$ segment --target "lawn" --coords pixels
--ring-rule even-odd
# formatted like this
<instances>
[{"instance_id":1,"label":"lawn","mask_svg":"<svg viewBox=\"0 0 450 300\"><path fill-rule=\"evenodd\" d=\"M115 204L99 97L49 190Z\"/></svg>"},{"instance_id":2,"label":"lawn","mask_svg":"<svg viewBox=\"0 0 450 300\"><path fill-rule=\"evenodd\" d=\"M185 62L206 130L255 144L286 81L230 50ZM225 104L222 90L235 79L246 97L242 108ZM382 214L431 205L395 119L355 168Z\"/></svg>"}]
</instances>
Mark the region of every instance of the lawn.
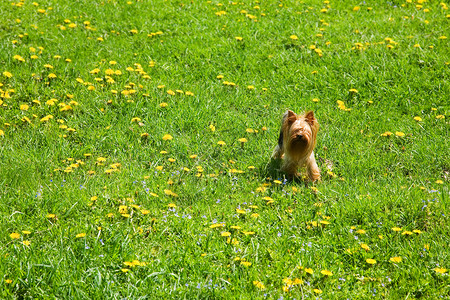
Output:
<instances>
[{"instance_id":1,"label":"lawn","mask_svg":"<svg viewBox=\"0 0 450 300\"><path fill-rule=\"evenodd\" d=\"M450 172L450 54L448 41L450 13L445 2L431 0L381 1L183 1L179 0L127 1L4 0L0 6L0 299L29 298L96 299L100 298L225 299L347 299L437 299L450 297L450 217L449 180ZM281 117L287 108L299 113L312 109L320 125L315 153L322 175L322 181L288 180L269 157L277 143Z\"/></svg>"}]
</instances>

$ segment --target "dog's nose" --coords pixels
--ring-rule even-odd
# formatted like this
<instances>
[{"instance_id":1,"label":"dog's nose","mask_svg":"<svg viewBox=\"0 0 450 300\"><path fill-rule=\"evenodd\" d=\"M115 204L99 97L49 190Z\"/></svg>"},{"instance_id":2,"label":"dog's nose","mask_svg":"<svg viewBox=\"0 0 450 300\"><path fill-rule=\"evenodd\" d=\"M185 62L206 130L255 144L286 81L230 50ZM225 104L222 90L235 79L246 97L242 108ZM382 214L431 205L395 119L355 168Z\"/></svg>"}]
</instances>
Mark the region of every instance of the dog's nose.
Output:
<instances>
[{"instance_id":1,"label":"dog's nose","mask_svg":"<svg viewBox=\"0 0 450 300\"><path fill-rule=\"evenodd\" d=\"M297 140L301 140L303 137L304 136L300 134L299 133L296 137Z\"/></svg>"}]
</instances>

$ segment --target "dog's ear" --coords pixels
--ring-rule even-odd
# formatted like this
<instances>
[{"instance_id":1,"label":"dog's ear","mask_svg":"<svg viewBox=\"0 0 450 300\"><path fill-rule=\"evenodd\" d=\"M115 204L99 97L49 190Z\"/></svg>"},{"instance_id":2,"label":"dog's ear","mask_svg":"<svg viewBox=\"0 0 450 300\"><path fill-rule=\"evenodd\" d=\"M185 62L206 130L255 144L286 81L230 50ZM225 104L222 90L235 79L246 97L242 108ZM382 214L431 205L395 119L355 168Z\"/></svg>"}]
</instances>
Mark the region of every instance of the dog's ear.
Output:
<instances>
[{"instance_id":1,"label":"dog's ear","mask_svg":"<svg viewBox=\"0 0 450 300\"><path fill-rule=\"evenodd\" d=\"M297 120L297 116L293 111L289 110L285 113L286 120L288 123L290 125L296 121Z\"/></svg>"},{"instance_id":2,"label":"dog's ear","mask_svg":"<svg viewBox=\"0 0 450 300\"><path fill-rule=\"evenodd\" d=\"M314 115L313 111L309 111L305 113L305 119L307 123L311 126L315 126L317 124L317 120L314 116Z\"/></svg>"}]
</instances>

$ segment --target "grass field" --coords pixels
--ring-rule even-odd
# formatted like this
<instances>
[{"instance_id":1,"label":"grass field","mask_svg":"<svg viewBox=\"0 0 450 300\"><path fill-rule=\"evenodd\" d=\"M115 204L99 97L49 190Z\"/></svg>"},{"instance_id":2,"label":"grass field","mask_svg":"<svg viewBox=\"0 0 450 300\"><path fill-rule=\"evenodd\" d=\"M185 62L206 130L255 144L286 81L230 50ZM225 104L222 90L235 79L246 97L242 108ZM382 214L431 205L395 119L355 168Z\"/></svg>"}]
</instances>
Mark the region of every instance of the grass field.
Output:
<instances>
[{"instance_id":1,"label":"grass field","mask_svg":"<svg viewBox=\"0 0 450 300\"><path fill-rule=\"evenodd\" d=\"M450 12L444 1L418 0L396 1L179 1L110 1L3 0L0 6L0 299L13 298L97 298L326 299L448 299L450 295L449 264L450 224L450 202L449 198L450 146L450 54L448 41ZM278 137L281 115L288 108L300 113L311 108L320 122L316 157L323 176L321 182L287 181L269 159Z\"/></svg>"}]
</instances>

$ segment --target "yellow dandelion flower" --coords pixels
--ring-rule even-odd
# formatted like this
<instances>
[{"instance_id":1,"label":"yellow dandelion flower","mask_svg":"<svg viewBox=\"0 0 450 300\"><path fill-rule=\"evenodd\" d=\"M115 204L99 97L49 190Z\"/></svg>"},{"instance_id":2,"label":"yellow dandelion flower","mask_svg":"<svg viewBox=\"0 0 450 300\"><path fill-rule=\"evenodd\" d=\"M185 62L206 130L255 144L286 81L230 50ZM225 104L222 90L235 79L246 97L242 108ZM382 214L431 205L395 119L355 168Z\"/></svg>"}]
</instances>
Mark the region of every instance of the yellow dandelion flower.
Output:
<instances>
[{"instance_id":1,"label":"yellow dandelion flower","mask_svg":"<svg viewBox=\"0 0 450 300\"><path fill-rule=\"evenodd\" d=\"M46 105L51 106L55 105L55 102L58 102L58 100L53 98L51 99L46 101Z\"/></svg>"},{"instance_id":2,"label":"yellow dandelion flower","mask_svg":"<svg viewBox=\"0 0 450 300\"><path fill-rule=\"evenodd\" d=\"M397 132L399 131L395 132L395 133L398 137L402 137L405 136L405 133L401 132Z\"/></svg>"},{"instance_id":3,"label":"yellow dandelion flower","mask_svg":"<svg viewBox=\"0 0 450 300\"><path fill-rule=\"evenodd\" d=\"M263 290L265 289L265 287L263 283L259 281L253 281L253 283L258 289Z\"/></svg>"},{"instance_id":4,"label":"yellow dandelion flower","mask_svg":"<svg viewBox=\"0 0 450 300\"><path fill-rule=\"evenodd\" d=\"M312 275L314 272L312 268L305 268L305 272Z\"/></svg>"},{"instance_id":5,"label":"yellow dandelion flower","mask_svg":"<svg viewBox=\"0 0 450 300\"><path fill-rule=\"evenodd\" d=\"M415 116L414 119L415 120L419 122L422 121L422 118L418 116Z\"/></svg>"},{"instance_id":6,"label":"yellow dandelion flower","mask_svg":"<svg viewBox=\"0 0 450 300\"><path fill-rule=\"evenodd\" d=\"M322 274L326 276L332 276L333 274L331 271L327 270L322 270L321 273Z\"/></svg>"},{"instance_id":7,"label":"yellow dandelion flower","mask_svg":"<svg viewBox=\"0 0 450 300\"><path fill-rule=\"evenodd\" d=\"M98 163L102 163L106 161L106 158L104 157L98 157L97 160Z\"/></svg>"},{"instance_id":8,"label":"yellow dandelion flower","mask_svg":"<svg viewBox=\"0 0 450 300\"><path fill-rule=\"evenodd\" d=\"M11 239L19 239L21 235L18 233L14 232L9 235Z\"/></svg>"},{"instance_id":9,"label":"yellow dandelion flower","mask_svg":"<svg viewBox=\"0 0 450 300\"><path fill-rule=\"evenodd\" d=\"M290 39L294 40L298 40L298 36L294 35L292 35L291 34Z\"/></svg>"},{"instance_id":10,"label":"yellow dandelion flower","mask_svg":"<svg viewBox=\"0 0 450 300\"><path fill-rule=\"evenodd\" d=\"M322 290L318 289L313 289L314 293L319 294L323 293L322 292Z\"/></svg>"},{"instance_id":11,"label":"yellow dandelion flower","mask_svg":"<svg viewBox=\"0 0 450 300\"><path fill-rule=\"evenodd\" d=\"M213 229L213 228L224 227L225 227L225 223L215 223L217 224L213 224L209 226L209 227Z\"/></svg>"},{"instance_id":12,"label":"yellow dandelion flower","mask_svg":"<svg viewBox=\"0 0 450 300\"><path fill-rule=\"evenodd\" d=\"M119 213L122 214L126 214L128 211L128 209L126 205L120 205L119 208Z\"/></svg>"},{"instance_id":13,"label":"yellow dandelion flower","mask_svg":"<svg viewBox=\"0 0 450 300\"><path fill-rule=\"evenodd\" d=\"M443 268L435 267L437 268L432 269L437 273L443 274L447 272L447 269Z\"/></svg>"},{"instance_id":14,"label":"yellow dandelion flower","mask_svg":"<svg viewBox=\"0 0 450 300\"><path fill-rule=\"evenodd\" d=\"M82 238L86 236L86 233L80 233L76 235L76 238Z\"/></svg>"},{"instance_id":15,"label":"yellow dandelion flower","mask_svg":"<svg viewBox=\"0 0 450 300\"><path fill-rule=\"evenodd\" d=\"M246 267L248 267L252 265L252 263L247 261L242 261L240 264Z\"/></svg>"},{"instance_id":16,"label":"yellow dandelion flower","mask_svg":"<svg viewBox=\"0 0 450 300\"><path fill-rule=\"evenodd\" d=\"M17 60L21 62L25 62L25 60L22 56L18 55L14 55L13 58L13 59Z\"/></svg>"},{"instance_id":17,"label":"yellow dandelion flower","mask_svg":"<svg viewBox=\"0 0 450 300\"><path fill-rule=\"evenodd\" d=\"M166 189L165 188L164 193L169 196L178 197L178 194L175 193L168 189Z\"/></svg>"},{"instance_id":18,"label":"yellow dandelion flower","mask_svg":"<svg viewBox=\"0 0 450 300\"><path fill-rule=\"evenodd\" d=\"M170 208L176 208L177 207L176 204L172 203L169 203L168 206Z\"/></svg>"},{"instance_id":19,"label":"yellow dandelion flower","mask_svg":"<svg viewBox=\"0 0 450 300\"><path fill-rule=\"evenodd\" d=\"M370 248L367 244L363 243L359 246L361 246L361 248L367 251L371 250L370 249Z\"/></svg>"},{"instance_id":20,"label":"yellow dandelion flower","mask_svg":"<svg viewBox=\"0 0 450 300\"><path fill-rule=\"evenodd\" d=\"M47 115L47 116L40 119L40 122L46 122L50 120L51 119L53 119L53 116L51 115Z\"/></svg>"},{"instance_id":21,"label":"yellow dandelion flower","mask_svg":"<svg viewBox=\"0 0 450 300\"><path fill-rule=\"evenodd\" d=\"M169 134L165 134L162 138L164 141L171 140L174 138Z\"/></svg>"},{"instance_id":22,"label":"yellow dandelion flower","mask_svg":"<svg viewBox=\"0 0 450 300\"><path fill-rule=\"evenodd\" d=\"M285 284L288 285L292 285L293 282L292 279L288 278L285 278L281 281Z\"/></svg>"},{"instance_id":23,"label":"yellow dandelion flower","mask_svg":"<svg viewBox=\"0 0 450 300\"><path fill-rule=\"evenodd\" d=\"M376 264L377 261L374 259L369 259L371 258L367 259L366 260L367 263L372 265Z\"/></svg>"},{"instance_id":24,"label":"yellow dandelion flower","mask_svg":"<svg viewBox=\"0 0 450 300\"><path fill-rule=\"evenodd\" d=\"M60 109L61 113L63 111L68 111L73 109L72 106L68 105L66 105L61 108Z\"/></svg>"},{"instance_id":25,"label":"yellow dandelion flower","mask_svg":"<svg viewBox=\"0 0 450 300\"><path fill-rule=\"evenodd\" d=\"M4 71L3 74L5 77L10 78L14 75L13 74L7 71Z\"/></svg>"},{"instance_id":26,"label":"yellow dandelion flower","mask_svg":"<svg viewBox=\"0 0 450 300\"><path fill-rule=\"evenodd\" d=\"M401 257L391 257L390 260L391 262L395 263L399 263L403 260L402 259Z\"/></svg>"},{"instance_id":27,"label":"yellow dandelion flower","mask_svg":"<svg viewBox=\"0 0 450 300\"><path fill-rule=\"evenodd\" d=\"M231 236L231 233L229 232L222 232L221 235L223 237L227 237Z\"/></svg>"},{"instance_id":28,"label":"yellow dandelion flower","mask_svg":"<svg viewBox=\"0 0 450 300\"><path fill-rule=\"evenodd\" d=\"M237 36L234 38L238 41L242 41L244 39L242 37L238 36Z\"/></svg>"}]
</instances>

